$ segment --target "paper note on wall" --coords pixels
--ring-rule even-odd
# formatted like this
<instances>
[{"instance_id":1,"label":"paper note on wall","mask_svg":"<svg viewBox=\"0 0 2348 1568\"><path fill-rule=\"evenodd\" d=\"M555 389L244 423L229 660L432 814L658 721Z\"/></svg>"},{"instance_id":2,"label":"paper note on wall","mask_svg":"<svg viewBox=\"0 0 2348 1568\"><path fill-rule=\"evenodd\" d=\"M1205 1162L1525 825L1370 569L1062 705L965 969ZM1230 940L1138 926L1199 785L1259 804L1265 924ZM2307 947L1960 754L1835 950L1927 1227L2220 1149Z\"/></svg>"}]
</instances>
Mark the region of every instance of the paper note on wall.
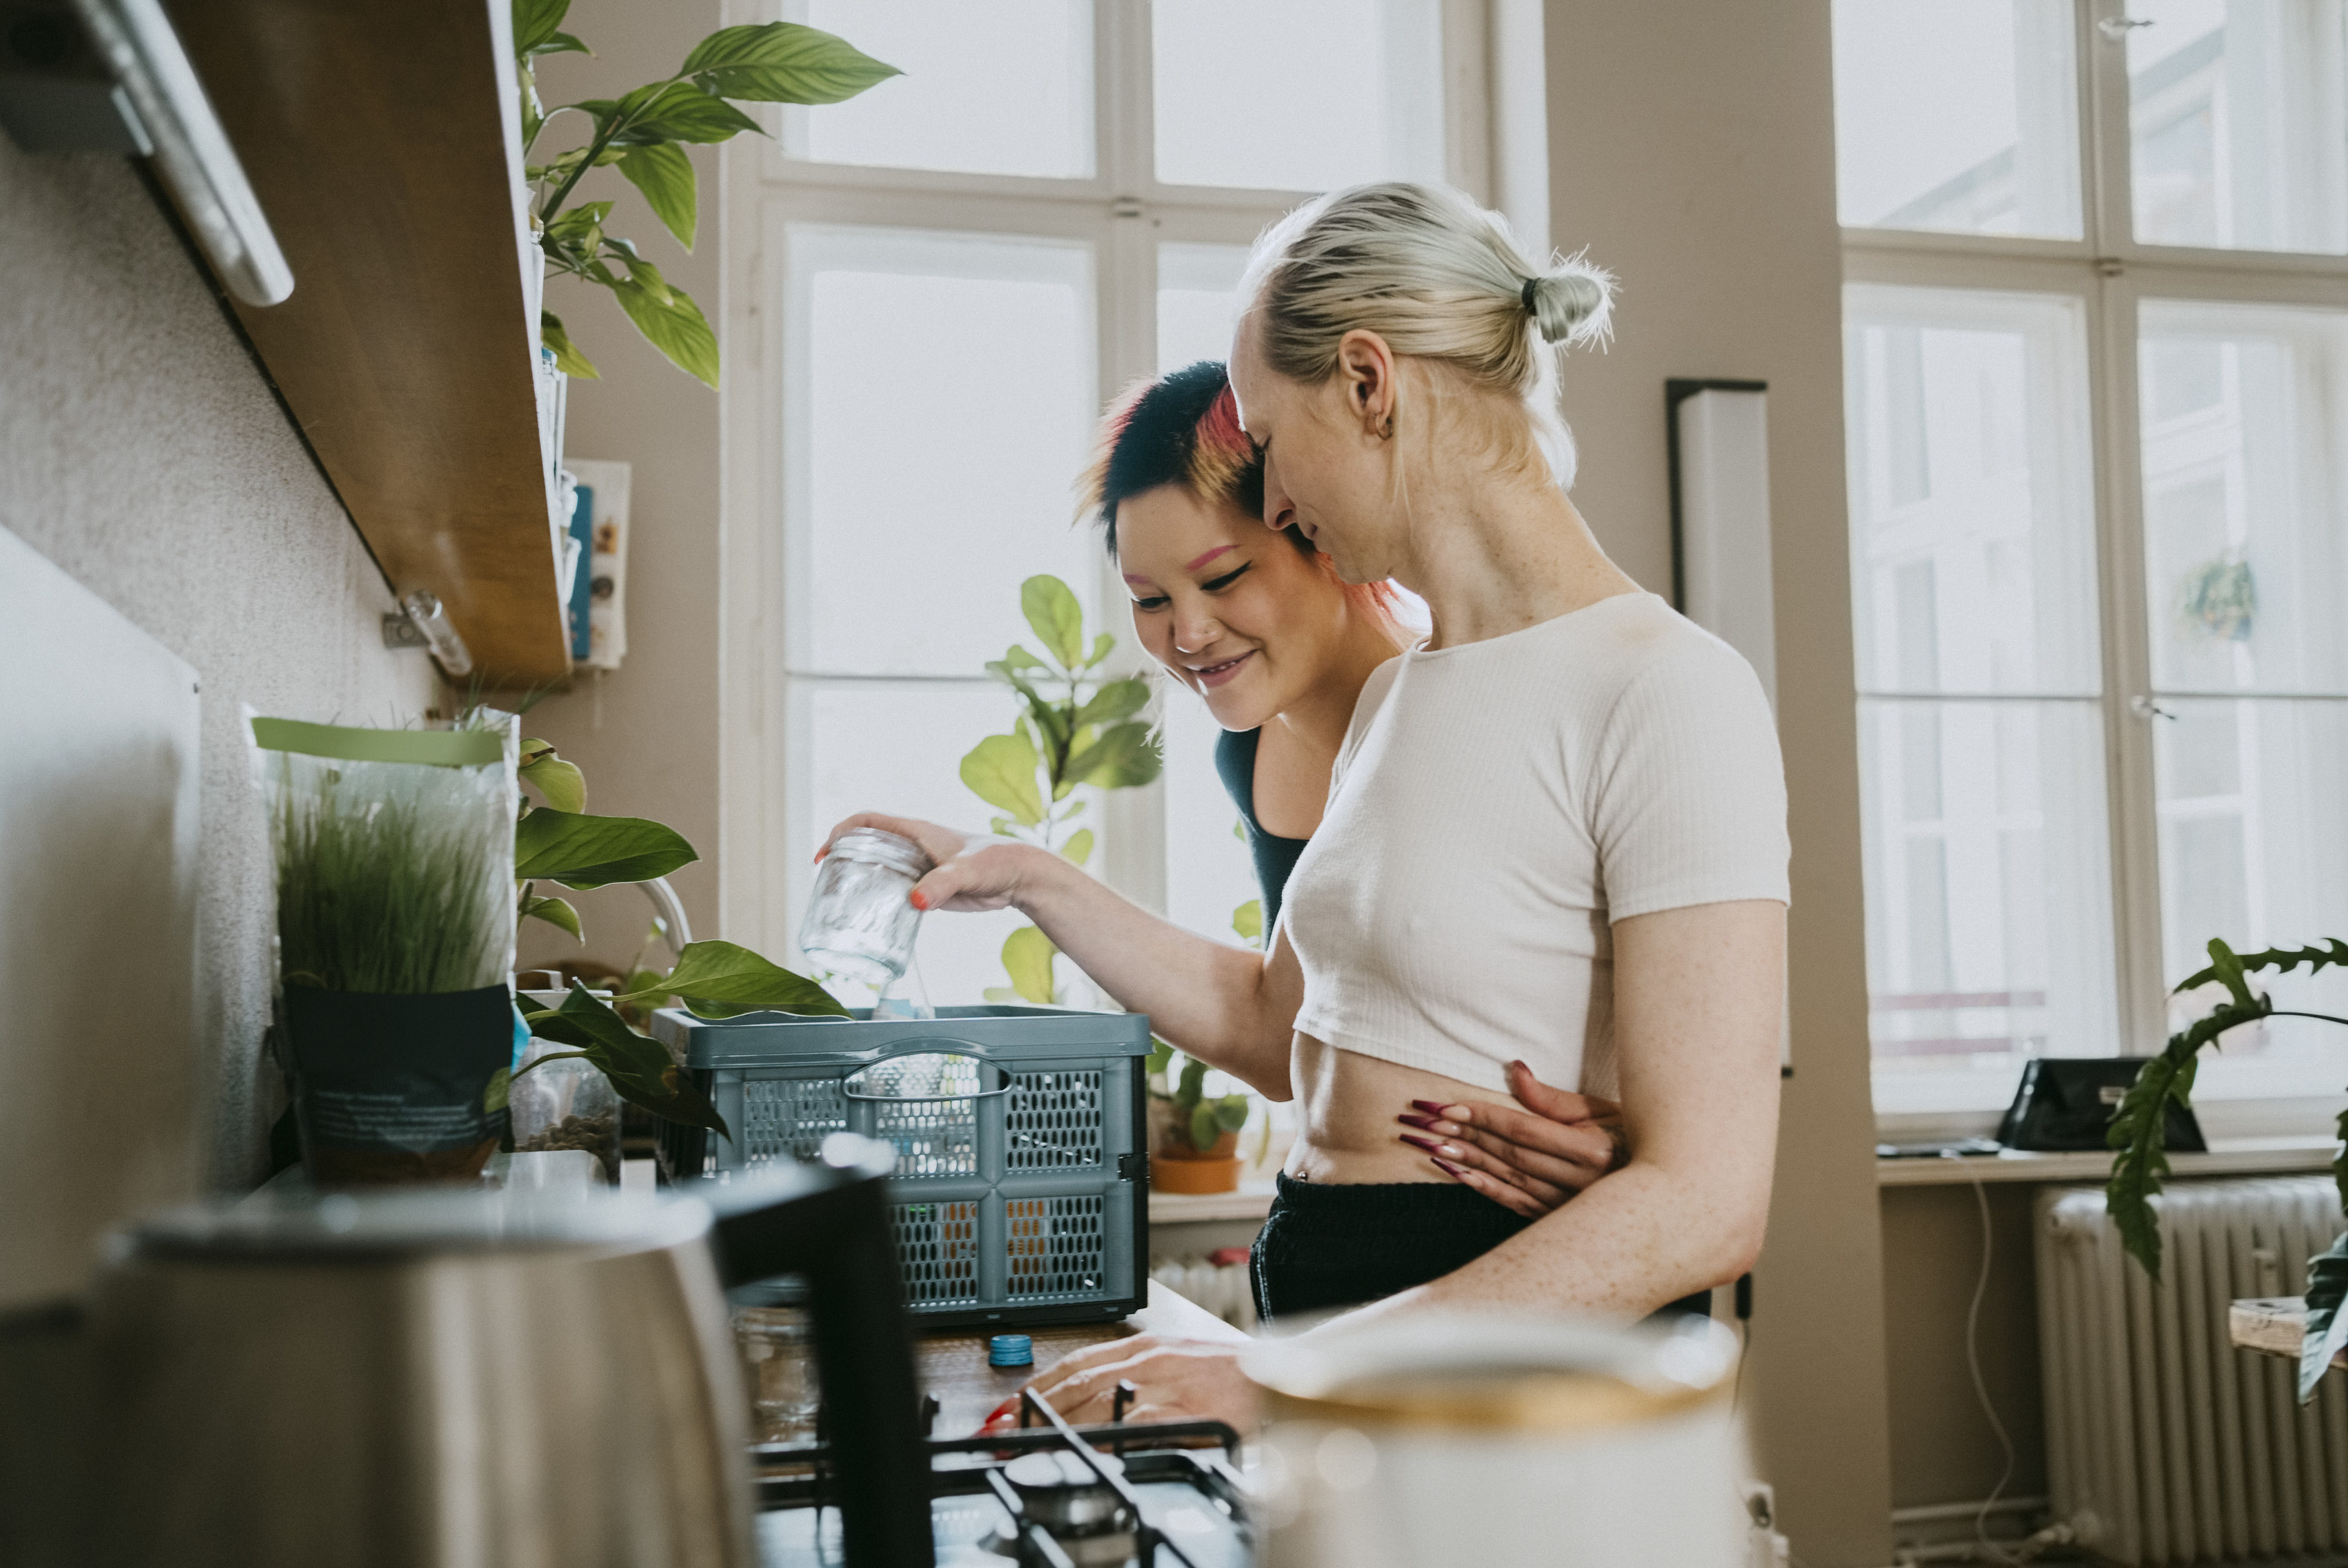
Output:
<instances>
[{"instance_id":1,"label":"paper note on wall","mask_svg":"<svg viewBox=\"0 0 2348 1568\"><path fill-rule=\"evenodd\" d=\"M619 669L626 651L625 611L632 464L617 461L566 458L565 466L576 477L588 511L589 547L587 556L587 649L577 661L582 667L609 670Z\"/></svg>"}]
</instances>

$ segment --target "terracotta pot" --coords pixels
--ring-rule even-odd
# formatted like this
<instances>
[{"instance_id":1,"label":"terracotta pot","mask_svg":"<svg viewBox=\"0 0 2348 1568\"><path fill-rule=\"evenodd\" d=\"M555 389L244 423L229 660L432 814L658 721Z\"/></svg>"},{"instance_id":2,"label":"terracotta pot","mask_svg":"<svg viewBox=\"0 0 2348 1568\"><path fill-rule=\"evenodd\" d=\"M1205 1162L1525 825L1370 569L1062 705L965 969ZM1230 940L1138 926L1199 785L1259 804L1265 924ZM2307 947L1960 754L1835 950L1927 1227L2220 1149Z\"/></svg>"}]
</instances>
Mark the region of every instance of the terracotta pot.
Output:
<instances>
[{"instance_id":1,"label":"terracotta pot","mask_svg":"<svg viewBox=\"0 0 2348 1568\"><path fill-rule=\"evenodd\" d=\"M1211 1194L1235 1192L1240 1185L1242 1163L1234 1153L1200 1156L1193 1151L1188 1158L1161 1150L1151 1160L1150 1185L1157 1192L1177 1194ZM1236 1143L1234 1134L1226 1134L1218 1148Z\"/></svg>"}]
</instances>

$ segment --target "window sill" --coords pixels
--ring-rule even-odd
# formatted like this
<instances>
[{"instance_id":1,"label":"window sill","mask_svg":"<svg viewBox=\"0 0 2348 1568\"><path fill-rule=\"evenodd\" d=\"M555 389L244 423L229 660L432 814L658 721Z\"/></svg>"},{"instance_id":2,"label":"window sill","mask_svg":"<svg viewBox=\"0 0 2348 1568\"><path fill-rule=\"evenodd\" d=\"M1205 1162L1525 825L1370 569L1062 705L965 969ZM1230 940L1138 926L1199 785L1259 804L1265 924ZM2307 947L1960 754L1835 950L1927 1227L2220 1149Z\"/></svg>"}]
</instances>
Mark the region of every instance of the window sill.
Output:
<instances>
[{"instance_id":1,"label":"window sill","mask_svg":"<svg viewBox=\"0 0 2348 1568\"><path fill-rule=\"evenodd\" d=\"M1148 1215L1151 1225L1230 1221L1262 1220L1268 1214L1274 1190L1270 1181L1244 1183L1237 1192L1210 1194L1151 1194L1148 1200Z\"/></svg>"},{"instance_id":2,"label":"window sill","mask_svg":"<svg viewBox=\"0 0 2348 1568\"><path fill-rule=\"evenodd\" d=\"M1995 1155L1877 1160L1879 1187L1964 1184L1978 1180L1984 1183L2099 1182L2110 1173L2113 1156L2106 1152L2048 1153L2006 1151ZM2339 1146L2333 1140L2286 1135L2212 1140L2210 1153L2170 1155L2172 1179L2235 1175L2311 1173L2329 1169Z\"/></svg>"}]
</instances>

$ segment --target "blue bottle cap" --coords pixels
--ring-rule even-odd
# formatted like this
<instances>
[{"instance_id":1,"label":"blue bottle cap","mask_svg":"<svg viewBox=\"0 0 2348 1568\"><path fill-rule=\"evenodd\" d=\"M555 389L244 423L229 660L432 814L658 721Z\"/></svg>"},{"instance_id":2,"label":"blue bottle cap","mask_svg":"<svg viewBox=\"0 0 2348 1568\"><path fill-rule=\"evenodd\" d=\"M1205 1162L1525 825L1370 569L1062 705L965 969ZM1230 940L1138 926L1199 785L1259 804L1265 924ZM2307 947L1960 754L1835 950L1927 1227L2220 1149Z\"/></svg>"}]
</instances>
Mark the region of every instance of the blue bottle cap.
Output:
<instances>
[{"instance_id":1,"label":"blue bottle cap","mask_svg":"<svg viewBox=\"0 0 2348 1568\"><path fill-rule=\"evenodd\" d=\"M1034 1360L1031 1337L1025 1334L999 1334L991 1337L988 1356L989 1365L996 1367L1020 1367L1032 1365Z\"/></svg>"}]
</instances>

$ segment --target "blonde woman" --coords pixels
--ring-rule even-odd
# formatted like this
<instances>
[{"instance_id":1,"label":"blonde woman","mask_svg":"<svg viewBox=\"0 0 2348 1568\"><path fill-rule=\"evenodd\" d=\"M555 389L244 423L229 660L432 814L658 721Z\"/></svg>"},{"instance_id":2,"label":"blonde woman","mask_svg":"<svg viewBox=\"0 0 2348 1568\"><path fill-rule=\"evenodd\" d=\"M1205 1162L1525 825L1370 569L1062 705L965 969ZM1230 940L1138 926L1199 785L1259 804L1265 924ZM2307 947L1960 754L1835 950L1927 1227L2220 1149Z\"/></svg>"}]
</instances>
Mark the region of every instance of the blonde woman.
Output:
<instances>
[{"instance_id":1,"label":"blonde woman","mask_svg":"<svg viewBox=\"0 0 2348 1568\"><path fill-rule=\"evenodd\" d=\"M1565 1310L1633 1319L1745 1273L1760 1247L1773 1171L1787 853L1781 766L1769 710L1748 665L1612 566L1568 498L1574 452L1554 406L1557 354L1604 331L1609 286L1587 266L1537 264L1495 216L1447 189L1387 183L1340 191L1299 210L1258 242L1231 369L1243 425L1264 459L1264 521L1300 529L1349 583L1397 580L1427 601L1433 634L1368 678L1342 744L1322 825L1298 862L1269 955L1262 957L1177 932L1048 855L889 818L860 818L918 835L940 863L912 895L927 909L1020 907L1111 994L1185 1050L1300 1109L1301 1132L1255 1259L1260 1292L1280 1313L1336 1305L1357 1259L1378 1257L1390 1287L1353 1317L1438 1307ZM1550 1083L1621 1101L1630 1155L1622 1168L1463 1261L1422 1194L1452 1179L1392 1130L1398 1114L1456 1129L1503 1110L1515 1061ZM1036 1381L1071 1420L1103 1419L1116 1382L1133 1379L1152 1411L1250 1419L1253 1401L1228 1346L1143 1338L1080 1352Z\"/></svg>"}]
</instances>

